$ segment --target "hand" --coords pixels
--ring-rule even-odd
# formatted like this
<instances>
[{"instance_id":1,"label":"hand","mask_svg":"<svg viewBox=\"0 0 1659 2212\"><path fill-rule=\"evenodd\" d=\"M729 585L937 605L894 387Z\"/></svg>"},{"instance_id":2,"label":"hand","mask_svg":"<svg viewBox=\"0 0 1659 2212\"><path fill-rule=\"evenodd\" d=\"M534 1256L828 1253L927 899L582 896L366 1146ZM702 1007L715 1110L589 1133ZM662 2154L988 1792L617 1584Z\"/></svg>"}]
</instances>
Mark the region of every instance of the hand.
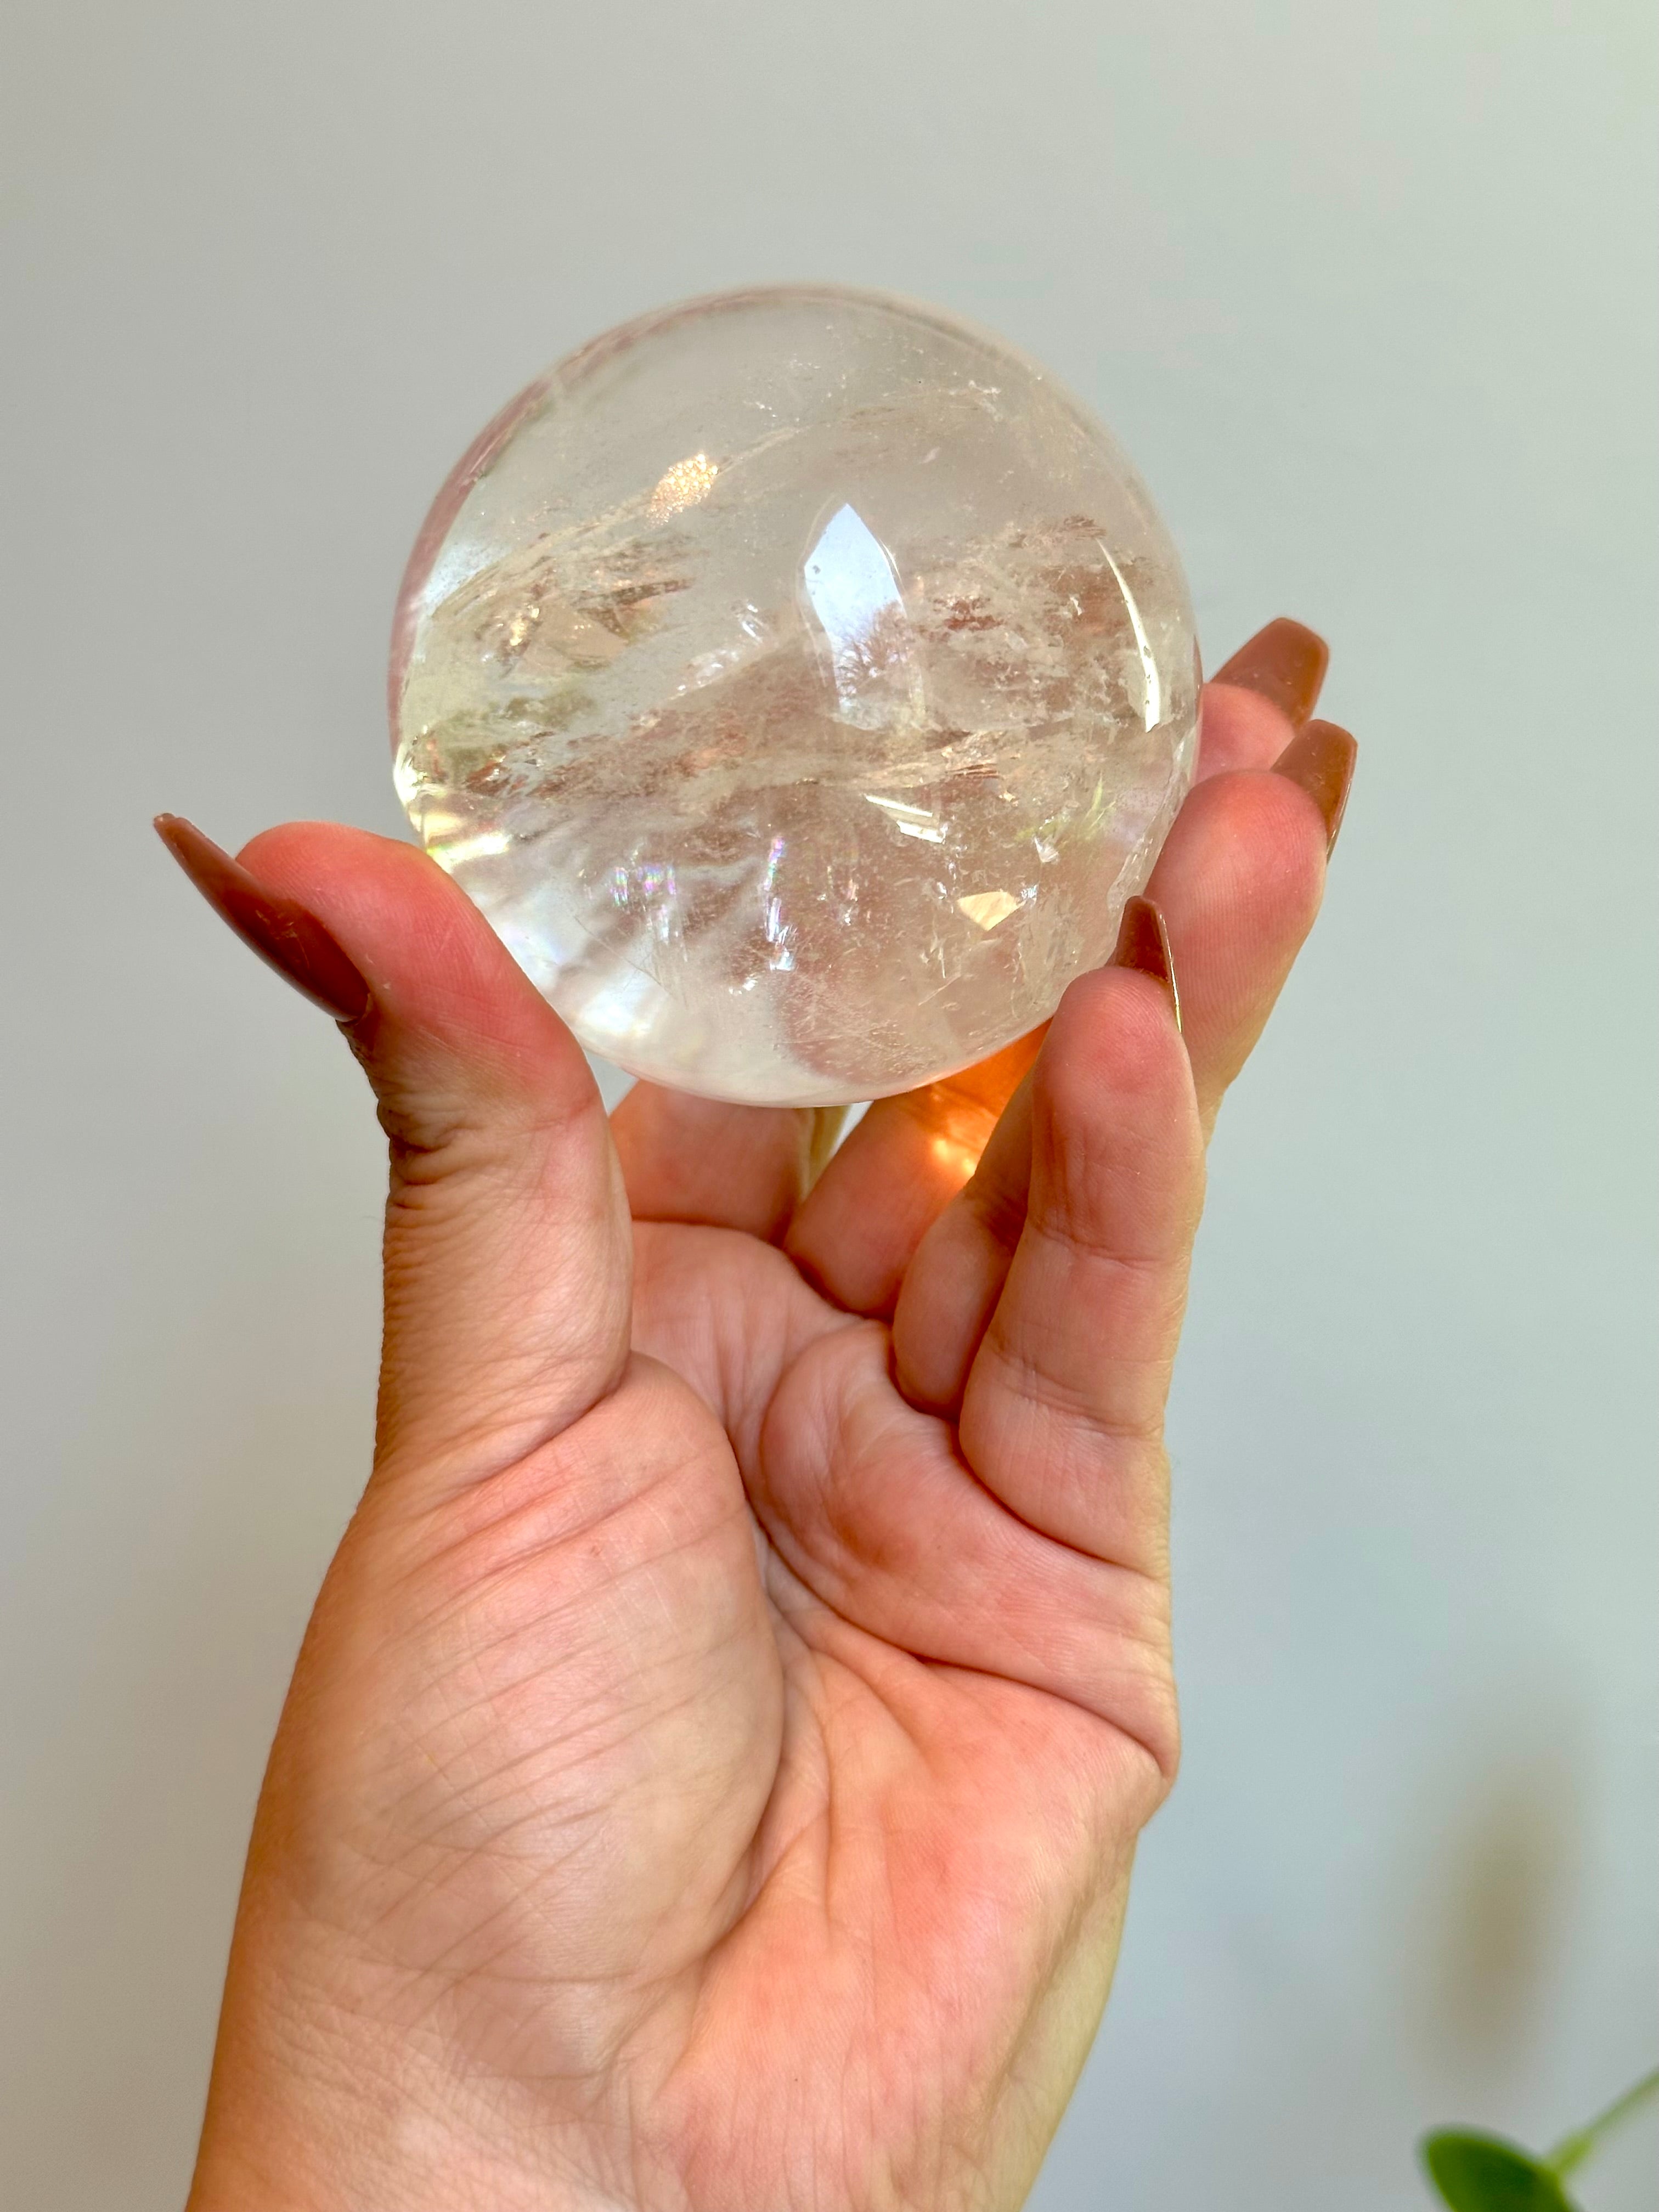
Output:
<instances>
[{"instance_id":1,"label":"hand","mask_svg":"<svg viewBox=\"0 0 1659 2212\"><path fill-rule=\"evenodd\" d=\"M236 865L171 817L162 834L232 925L337 1015L374 1088L391 1146L384 1359L374 1474L319 1596L271 1755L246 1871L192 2206L199 2212L478 2212L597 2205L739 2212L1015 2206L1027 2191L1088 2048L1110 1980L1135 1838L1175 1773L1163 1413L1201 1193L1203 1139L1312 921L1353 760L1351 738L1307 720L1325 660L1310 632L1275 623L1209 687L1200 775L1110 966L1073 984L1048 1030L962 1076L874 1107L826 1167L828 1116L724 1106L637 1086L608 1126L582 1054L460 892L415 849L336 826L295 825L258 837Z\"/></svg>"}]
</instances>

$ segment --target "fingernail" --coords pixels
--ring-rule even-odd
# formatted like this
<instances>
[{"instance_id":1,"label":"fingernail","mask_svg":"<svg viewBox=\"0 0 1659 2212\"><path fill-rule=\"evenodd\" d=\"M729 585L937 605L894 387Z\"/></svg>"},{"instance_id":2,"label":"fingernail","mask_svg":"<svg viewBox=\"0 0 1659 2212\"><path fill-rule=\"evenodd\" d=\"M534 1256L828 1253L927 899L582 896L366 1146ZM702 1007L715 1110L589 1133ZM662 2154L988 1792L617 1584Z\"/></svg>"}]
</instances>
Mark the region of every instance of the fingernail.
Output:
<instances>
[{"instance_id":1,"label":"fingernail","mask_svg":"<svg viewBox=\"0 0 1659 2212\"><path fill-rule=\"evenodd\" d=\"M1126 902L1110 965L1148 974L1167 990L1178 1030L1182 1025L1180 1002L1167 931L1160 909L1152 901L1135 896Z\"/></svg>"},{"instance_id":2,"label":"fingernail","mask_svg":"<svg viewBox=\"0 0 1659 2212\"><path fill-rule=\"evenodd\" d=\"M353 1023L367 1011L372 994L363 977L322 922L299 902L266 890L250 872L185 818L163 813L154 823L161 838L198 890L241 940L312 1001L340 1022Z\"/></svg>"},{"instance_id":3,"label":"fingernail","mask_svg":"<svg viewBox=\"0 0 1659 2212\"><path fill-rule=\"evenodd\" d=\"M1273 764L1273 772L1285 776L1309 793L1318 806L1326 825L1328 858L1334 849L1342 822L1357 759L1357 742L1349 732L1333 723L1313 720L1290 743Z\"/></svg>"},{"instance_id":4,"label":"fingernail","mask_svg":"<svg viewBox=\"0 0 1659 2212\"><path fill-rule=\"evenodd\" d=\"M1311 714L1318 699L1329 660L1329 650L1324 640L1313 630L1290 618L1280 617L1255 634L1218 671L1212 680L1252 690L1276 705L1298 729Z\"/></svg>"}]
</instances>

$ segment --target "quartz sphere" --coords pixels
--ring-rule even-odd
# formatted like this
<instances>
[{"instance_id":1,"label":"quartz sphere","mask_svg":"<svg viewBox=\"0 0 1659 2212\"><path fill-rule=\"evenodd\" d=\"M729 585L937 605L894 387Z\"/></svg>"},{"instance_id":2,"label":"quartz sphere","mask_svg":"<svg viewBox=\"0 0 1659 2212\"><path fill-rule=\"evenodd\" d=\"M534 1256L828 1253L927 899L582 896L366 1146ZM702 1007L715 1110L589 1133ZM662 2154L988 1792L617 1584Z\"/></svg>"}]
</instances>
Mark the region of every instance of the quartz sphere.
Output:
<instances>
[{"instance_id":1,"label":"quartz sphere","mask_svg":"<svg viewBox=\"0 0 1659 2212\"><path fill-rule=\"evenodd\" d=\"M484 430L441 490L413 553L398 604L390 684L398 791L415 829L586 1048L637 1075L696 1093L759 1104L832 1104L894 1093L959 1070L1047 1018L1070 979L1109 956L1123 900L1142 885L1191 776L1199 684L1189 603L1178 560L1141 484L1103 428L1054 378L1001 342L936 310L857 290L792 288L740 291L664 309L598 338L539 378Z\"/></svg>"}]
</instances>

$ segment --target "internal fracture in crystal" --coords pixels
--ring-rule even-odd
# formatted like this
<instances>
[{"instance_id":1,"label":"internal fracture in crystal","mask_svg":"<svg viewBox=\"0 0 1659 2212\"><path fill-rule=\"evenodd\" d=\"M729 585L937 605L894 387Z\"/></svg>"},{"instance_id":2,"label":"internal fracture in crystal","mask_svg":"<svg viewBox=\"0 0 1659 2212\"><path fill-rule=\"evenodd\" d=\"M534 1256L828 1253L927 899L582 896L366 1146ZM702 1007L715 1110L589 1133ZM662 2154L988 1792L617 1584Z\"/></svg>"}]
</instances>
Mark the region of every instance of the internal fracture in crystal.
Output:
<instances>
[{"instance_id":1,"label":"internal fracture in crystal","mask_svg":"<svg viewBox=\"0 0 1659 2212\"><path fill-rule=\"evenodd\" d=\"M398 790L413 825L586 1047L640 1076L698 1093L764 1104L830 1104L892 1093L957 1071L1044 1020L1072 977L1108 957L1123 900L1142 885L1189 779L1196 738L1198 669L1180 564L1141 485L1103 429L1053 379L1002 343L936 312L828 288L737 293L663 311L595 341L538 380L484 432L438 495L400 594L390 680Z\"/></svg>"}]
</instances>

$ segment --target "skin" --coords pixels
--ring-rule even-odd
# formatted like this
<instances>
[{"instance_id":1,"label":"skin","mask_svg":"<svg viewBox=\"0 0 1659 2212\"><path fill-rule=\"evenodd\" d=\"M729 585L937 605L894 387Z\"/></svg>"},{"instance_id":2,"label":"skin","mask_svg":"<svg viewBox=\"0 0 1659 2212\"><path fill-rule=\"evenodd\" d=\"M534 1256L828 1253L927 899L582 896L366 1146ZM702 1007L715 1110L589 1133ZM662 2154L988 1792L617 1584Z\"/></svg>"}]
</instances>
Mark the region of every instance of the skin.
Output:
<instances>
[{"instance_id":1,"label":"skin","mask_svg":"<svg viewBox=\"0 0 1659 2212\"><path fill-rule=\"evenodd\" d=\"M1297 724L1271 696L1224 682L1209 687L1201 774L1149 886L1167 921L1185 1027L1154 975L1109 967L1073 984L1046 1034L947 1084L875 1107L826 1168L823 1117L713 1105L640 1086L609 1123L576 1045L448 879L410 848L326 824L273 830L241 855L260 883L317 915L373 991L347 1035L374 1087L391 1146L384 1358L374 1471L317 1602L269 1763L236 1926L191 2212L498 2212L598 2205L693 2212L825 2212L1017 2206L1030 2184L1097 2029L1115 1960L1135 1839L1176 1773L1163 1414L1215 1108L1258 1034L1321 900L1330 811L1273 763Z\"/></svg>"}]
</instances>

